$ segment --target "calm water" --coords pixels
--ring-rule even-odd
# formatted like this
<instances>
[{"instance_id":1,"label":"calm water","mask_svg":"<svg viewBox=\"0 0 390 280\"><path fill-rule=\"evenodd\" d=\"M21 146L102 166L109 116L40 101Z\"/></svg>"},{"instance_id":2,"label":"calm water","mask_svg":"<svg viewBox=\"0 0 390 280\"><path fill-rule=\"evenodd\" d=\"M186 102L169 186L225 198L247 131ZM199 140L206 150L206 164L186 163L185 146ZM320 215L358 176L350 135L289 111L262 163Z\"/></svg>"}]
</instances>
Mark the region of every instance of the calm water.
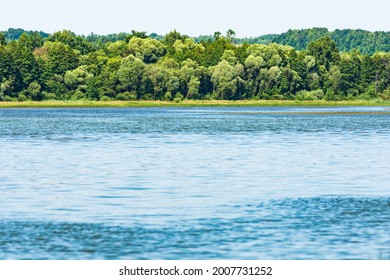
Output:
<instances>
[{"instance_id":1,"label":"calm water","mask_svg":"<svg viewBox=\"0 0 390 280\"><path fill-rule=\"evenodd\" d=\"M0 259L390 259L390 117L388 108L289 108L280 108L78 109L0 109Z\"/></svg>"}]
</instances>

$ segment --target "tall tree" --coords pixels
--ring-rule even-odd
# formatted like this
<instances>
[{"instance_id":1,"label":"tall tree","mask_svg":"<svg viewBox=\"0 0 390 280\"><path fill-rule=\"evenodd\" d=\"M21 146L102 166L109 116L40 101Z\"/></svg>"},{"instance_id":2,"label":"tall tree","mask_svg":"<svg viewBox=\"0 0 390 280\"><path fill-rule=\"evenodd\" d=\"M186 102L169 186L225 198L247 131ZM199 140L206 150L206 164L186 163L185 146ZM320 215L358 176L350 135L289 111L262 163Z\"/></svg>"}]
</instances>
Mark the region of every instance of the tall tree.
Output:
<instances>
[{"instance_id":1,"label":"tall tree","mask_svg":"<svg viewBox=\"0 0 390 280\"><path fill-rule=\"evenodd\" d=\"M146 66L143 61L137 58L132 55L130 55L122 61L121 65L117 73L118 78L124 90L129 92L133 91L137 93L137 98L139 98L143 95L141 90L143 85L143 81L144 75L146 68Z\"/></svg>"},{"instance_id":2,"label":"tall tree","mask_svg":"<svg viewBox=\"0 0 390 280\"><path fill-rule=\"evenodd\" d=\"M318 63L325 66L327 70L329 70L332 64L337 64L340 60L340 54L335 42L331 40L332 39L329 36L323 37L316 41L310 43L308 47L308 54L311 55L316 58L317 63Z\"/></svg>"}]
</instances>

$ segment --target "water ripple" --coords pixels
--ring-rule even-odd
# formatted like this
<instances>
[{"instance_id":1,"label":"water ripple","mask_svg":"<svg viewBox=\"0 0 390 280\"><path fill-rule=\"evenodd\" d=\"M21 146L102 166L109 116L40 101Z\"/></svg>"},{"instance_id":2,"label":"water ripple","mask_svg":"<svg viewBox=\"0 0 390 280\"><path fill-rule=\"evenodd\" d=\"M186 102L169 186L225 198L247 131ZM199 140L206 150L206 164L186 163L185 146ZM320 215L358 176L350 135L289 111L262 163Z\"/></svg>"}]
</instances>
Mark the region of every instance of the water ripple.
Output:
<instances>
[{"instance_id":1,"label":"water ripple","mask_svg":"<svg viewBox=\"0 0 390 280\"><path fill-rule=\"evenodd\" d=\"M0 259L321 259L390 259L390 192L389 188L390 120L383 107L357 108L228 108L58 109L22 109L0 110Z\"/></svg>"},{"instance_id":2,"label":"water ripple","mask_svg":"<svg viewBox=\"0 0 390 280\"><path fill-rule=\"evenodd\" d=\"M0 223L0 258L5 259L159 259L232 259L236 258L245 259L388 259L390 251L390 198L322 197L286 199L265 202L255 205L240 206L245 214L237 218L205 218L174 223L159 227L138 224L130 227L105 224L42 222L16 222L4 221Z\"/></svg>"}]
</instances>

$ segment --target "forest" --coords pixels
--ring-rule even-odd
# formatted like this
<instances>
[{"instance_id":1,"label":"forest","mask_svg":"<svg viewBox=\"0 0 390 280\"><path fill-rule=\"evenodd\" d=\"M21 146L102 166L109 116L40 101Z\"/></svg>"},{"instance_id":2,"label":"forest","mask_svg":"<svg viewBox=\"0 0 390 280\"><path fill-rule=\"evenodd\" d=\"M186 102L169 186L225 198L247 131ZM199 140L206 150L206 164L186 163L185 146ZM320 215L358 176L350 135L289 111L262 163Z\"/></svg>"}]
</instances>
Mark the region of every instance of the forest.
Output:
<instances>
[{"instance_id":1,"label":"forest","mask_svg":"<svg viewBox=\"0 0 390 280\"><path fill-rule=\"evenodd\" d=\"M272 100L317 100L390 99L390 32L371 32L359 30L337 30L331 33L323 27L304 30L292 30L280 35L267 35L256 38L238 39L232 29L223 34L217 31L211 36L200 36L193 39L174 30L164 36L135 31L117 34L80 36L70 31L60 31L52 34L14 29L0 33L0 101L53 100L172 100L179 101L185 99L218 100Z\"/></svg>"}]
</instances>

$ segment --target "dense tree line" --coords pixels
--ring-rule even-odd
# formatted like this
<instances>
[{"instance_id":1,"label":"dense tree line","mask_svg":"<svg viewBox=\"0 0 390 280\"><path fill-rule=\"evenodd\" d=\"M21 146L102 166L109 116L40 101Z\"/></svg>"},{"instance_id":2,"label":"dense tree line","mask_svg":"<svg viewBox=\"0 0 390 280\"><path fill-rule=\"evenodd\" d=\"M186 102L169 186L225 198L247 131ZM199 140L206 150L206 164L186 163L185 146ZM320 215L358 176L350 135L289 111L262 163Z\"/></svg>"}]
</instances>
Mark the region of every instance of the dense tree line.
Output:
<instances>
[{"instance_id":1,"label":"dense tree line","mask_svg":"<svg viewBox=\"0 0 390 280\"><path fill-rule=\"evenodd\" d=\"M281 34L269 34L256 37L243 38L239 38L232 36L232 42L237 45L244 44L263 44L267 45L273 43L291 46L297 50L302 50L307 48L310 42L315 41L327 35L336 42L338 49L342 52L348 52L357 49L363 54L367 54L372 55L377 52L390 52L390 32L371 32L363 30L339 29L331 32L326 28L310 28L312 29L290 30ZM87 41L92 43L100 47L108 42L115 42L121 40L126 40L138 33L136 36L143 36L162 41L164 36L153 33L147 36L145 32L139 32L133 31L130 33L123 33L103 35L92 34L82 37ZM18 40L23 33L29 34L34 33L38 33L43 38L48 38L50 34L40 31L26 31L20 28L16 29L11 28L3 33L7 41ZM218 31L213 35L203 35L192 38L197 43L213 41L221 35Z\"/></svg>"},{"instance_id":2,"label":"dense tree line","mask_svg":"<svg viewBox=\"0 0 390 280\"><path fill-rule=\"evenodd\" d=\"M385 52L390 52L390 32L371 32L363 30L353 30L349 29L339 30L338 29L332 32L325 28L310 28L312 29L291 30L276 37L271 41L279 44L291 46L298 50L306 49L310 42L320 39L321 37L328 36L335 41L339 50L343 52L347 52L355 49L359 50L363 54L367 54L372 55L376 52L382 51Z\"/></svg>"},{"instance_id":3,"label":"dense tree line","mask_svg":"<svg viewBox=\"0 0 390 280\"><path fill-rule=\"evenodd\" d=\"M25 34L39 33L39 34L42 38L46 38L50 36L50 34L40 31L27 31L23 29L19 28L15 29L16 28L10 28L6 31L1 33L6 37L4 38L8 41L17 40L23 35L21 34L27 33Z\"/></svg>"},{"instance_id":4,"label":"dense tree line","mask_svg":"<svg viewBox=\"0 0 390 280\"><path fill-rule=\"evenodd\" d=\"M235 32L230 30L224 35L217 31L210 39L197 42L193 39L174 31L162 37L155 34L149 36L144 32L133 31L108 37L91 34L89 37L79 36L69 31L57 32L46 37L37 32L23 33L18 40L8 40L4 34L0 33L0 101L20 100L72 99L107 100L166 100L197 99L296 99L309 100L322 99L333 100L362 98L366 99L377 98L390 99L390 53L378 52L372 55L363 54L357 50L346 52L340 52L336 43L327 35L309 43L306 49L300 50L274 43L268 44L235 44Z\"/></svg>"}]
</instances>

